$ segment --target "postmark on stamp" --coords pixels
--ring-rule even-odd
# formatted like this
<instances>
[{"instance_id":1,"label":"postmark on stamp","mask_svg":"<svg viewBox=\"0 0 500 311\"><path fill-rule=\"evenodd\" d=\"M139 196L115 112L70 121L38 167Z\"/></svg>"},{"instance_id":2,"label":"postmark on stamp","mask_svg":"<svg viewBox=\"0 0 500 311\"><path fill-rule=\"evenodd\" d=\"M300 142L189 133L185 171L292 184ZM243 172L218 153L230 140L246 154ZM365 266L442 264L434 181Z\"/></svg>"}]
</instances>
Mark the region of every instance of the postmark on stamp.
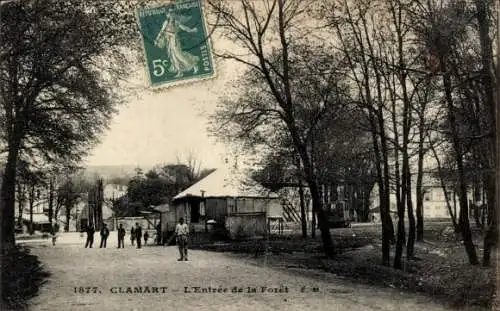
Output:
<instances>
[{"instance_id":1,"label":"postmark on stamp","mask_svg":"<svg viewBox=\"0 0 500 311\"><path fill-rule=\"evenodd\" d=\"M150 87L154 88L170 86L189 81L210 79L216 76L211 47L203 12L202 0L177 0L177 1L159 6L146 8L138 8L136 12L141 34L143 41L143 47L146 65L146 74L148 78Z\"/></svg>"}]
</instances>

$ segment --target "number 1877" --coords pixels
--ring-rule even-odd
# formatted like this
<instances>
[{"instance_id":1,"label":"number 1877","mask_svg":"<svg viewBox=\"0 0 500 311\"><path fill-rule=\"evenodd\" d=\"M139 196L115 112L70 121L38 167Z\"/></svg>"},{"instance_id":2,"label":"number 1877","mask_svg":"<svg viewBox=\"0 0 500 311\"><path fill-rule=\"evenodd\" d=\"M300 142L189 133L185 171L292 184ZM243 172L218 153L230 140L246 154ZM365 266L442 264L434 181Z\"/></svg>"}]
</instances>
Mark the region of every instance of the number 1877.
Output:
<instances>
[{"instance_id":1,"label":"number 1877","mask_svg":"<svg viewBox=\"0 0 500 311\"><path fill-rule=\"evenodd\" d=\"M74 293L84 294L97 293L98 293L98 287L74 287Z\"/></svg>"}]
</instances>

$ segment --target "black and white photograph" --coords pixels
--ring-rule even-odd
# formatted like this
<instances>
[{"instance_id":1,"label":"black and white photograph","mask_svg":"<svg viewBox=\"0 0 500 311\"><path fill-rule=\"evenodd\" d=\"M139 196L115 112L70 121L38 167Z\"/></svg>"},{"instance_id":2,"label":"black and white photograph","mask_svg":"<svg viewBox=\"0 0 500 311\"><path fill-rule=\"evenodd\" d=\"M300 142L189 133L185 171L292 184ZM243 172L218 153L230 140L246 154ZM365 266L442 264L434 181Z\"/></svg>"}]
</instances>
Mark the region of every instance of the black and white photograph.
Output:
<instances>
[{"instance_id":1,"label":"black and white photograph","mask_svg":"<svg viewBox=\"0 0 500 311\"><path fill-rule=\"evenodd\" d=\"M1 310L51 311L276 310L367 310L473 310L500 310L499 267L500 141L500 0L0 0L0 214Z\"/></svg>"}]
</instances>

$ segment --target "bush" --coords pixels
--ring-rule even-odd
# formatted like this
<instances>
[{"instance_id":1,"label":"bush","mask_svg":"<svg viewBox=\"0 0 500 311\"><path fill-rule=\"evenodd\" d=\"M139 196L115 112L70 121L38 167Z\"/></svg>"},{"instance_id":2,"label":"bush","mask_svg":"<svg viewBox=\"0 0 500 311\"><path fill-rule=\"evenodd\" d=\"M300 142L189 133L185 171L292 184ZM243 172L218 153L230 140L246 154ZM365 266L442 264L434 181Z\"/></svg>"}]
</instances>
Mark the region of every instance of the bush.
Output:
<instances>
[{"instance_id":1,"label":"bush","mask_svg":"<svg viewBox=\"0 0 500 311\"><path fill-rule=\"evenodd\" d=\"M2 263L1 269L2 283L2 301L0 309L5 310L21 310L26 308L28 300L36 295L40 286L44 284L49 274L42 269L41 264L37 257L31 254L29 249L18 247L2 255L0 259Z\"/></svg>"}]
</instances>

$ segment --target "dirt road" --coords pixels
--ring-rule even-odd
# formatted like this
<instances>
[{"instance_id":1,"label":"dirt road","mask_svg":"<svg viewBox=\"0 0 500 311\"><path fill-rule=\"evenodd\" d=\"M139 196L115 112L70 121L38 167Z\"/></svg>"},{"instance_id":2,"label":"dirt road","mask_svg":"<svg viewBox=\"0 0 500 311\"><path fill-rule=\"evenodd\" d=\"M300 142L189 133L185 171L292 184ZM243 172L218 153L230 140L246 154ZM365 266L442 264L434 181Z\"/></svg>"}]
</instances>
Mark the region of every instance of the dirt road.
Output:
<instances>
[{"instance_id":1,"label":"dirt road","mask_svg":"<svg viewBox=\"0 0 500 311\"><path fill-rule=\"evenodd\" d=\"M267 265L256 265L249 261L225 254L191 250L189 262L177 262L177 250L174 246L133 248L128 240L125 249L116 249L116 238L112 232L107 249L83 249L84 239L77 234L63 235L54 248L49 242L28 242L33 248L32 252L37 255L51 274L49 282L42 287L39 295L31 300L31 310L149 310L293 310L434 310L446 310L442 306L425 297L403 294L393 290L355 284L318 271L304 271L272 267Z\"/></svg>"}]
</instances>

